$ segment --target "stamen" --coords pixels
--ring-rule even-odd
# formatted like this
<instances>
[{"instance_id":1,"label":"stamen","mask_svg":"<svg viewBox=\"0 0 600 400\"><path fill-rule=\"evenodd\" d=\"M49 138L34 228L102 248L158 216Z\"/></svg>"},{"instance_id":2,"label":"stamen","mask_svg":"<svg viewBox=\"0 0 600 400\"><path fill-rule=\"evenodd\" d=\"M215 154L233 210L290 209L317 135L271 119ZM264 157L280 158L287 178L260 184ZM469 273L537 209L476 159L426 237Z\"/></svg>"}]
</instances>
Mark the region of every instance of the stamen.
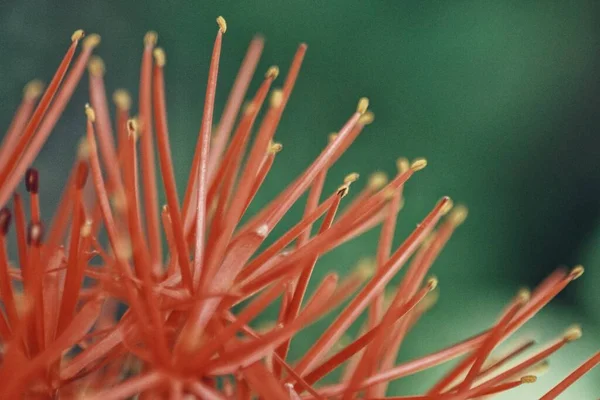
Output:
<instances>
[{"instance_id":1,"label":"stamen","mask_svg":"<svg viewBox=\"0 0 600 400\"><path fill-rule=\"evenodd\" d=\"M295 283L295 289L287 307L284 319L284 323L288 324L298 316L302 302L306 293L311 276L318 259L318 254L306 260L305 267L301 272L299 277ZM334 200L330 208L324 218L319 231L319 235L331 227L340 203L341 199L345 194L341 195L338 188L338 198ZM354 173L347 176L344 180L348 186L358 178L358 174ZM289 346L289 341L285 341L283 350L278 354L285 359ZM322 187L322 182L320 183L319 193ZM305 231L310 236L310 231Z\"/></svg>"},{"instance_id":2,"label":"stamen","mask_svg":"<svg viewBox=\"0 0 600 400\"><path fill-rule=\"evenodd\" d=\"M392 198L386 207L386 215L381 230L376 256L376 268L379 269L387 262L391 254L398 212L399 212L402 193L402 189L392 190ZM374 328L381 320L384 313L385 292L381 292L378 296L375 297L369 309L368 320L369 327ZM366 391L366 395L372 397L384 394L387 388L384 384L379 386L370 388ZM408 171L408 168L399 167L399 173L402 174ZM371 374L375 369L375 365L370 365L368 373ZM388 357L383 357L382 366L385 366L386 358ZM391 354L389 357L391 364ZM383 340L383 337L378 340Z\"/></svg>"},{"instance_id":3,"label":"stamen","mask_svg":"<svg viewBox=\"0 0 600 400\"><path fill-rule=\"evenodd\" d=\"M241 163L242 156L248 142L250 133L259 111L267 95L269 89L272 82L271 78L267 77L261 85L252 101L253 106L245 112L237 128L232 142L228 149L210 188L207 197L207 204L214 204L215 199L219 185L222 187L218 197L218 202L214 214L210 229L211 233L207 246L207 260L211 257L214 248L219 236L218 232L222 232L225 221L226 215L225 211L230 202L236 179ZM185 226L186 234L189 232L192 224L191 220L185 220ZM246 200L246 207L249 201Z\"/></svg>"},{"instance_id":4,"label":"stamen","mask_svg":"<svg viewBox=\"0 0 600 400\"><path fill-rule=\"evenodd\" d=\"M0 295L11 327L16 327L19 322L19 317L16 306L12 288L11 280L8 267L8 260L6 248L6 236L9 230L12 217L9 208L2 208L0 211Z\"/></svg>"},{"instance_id":5,"label":"stamen","mask_svg":"<svg viewBox=\"0 0 600 400\"><path fill-rule=\"evenodd\" d=\"M159 209L155 159L152 126L152 84L153 68L152 63L154 47L158 37L155 32L151 31L144 36L144 47L141 66L139 92L139 118L141 138L140 158L141 163L144 217L148 242L148 247L153 265L158 266L162 261L162 245L159 224Z\"/></svg>"},{"instance_id":6,"label":"stamen","mask_svg":"<svg viewBox=\"0 0 600 400\"><path fill-rule=\"evenodd\" d=\"M247 162L245 170L240 179L241 184L233 201L228 211L228 215L221 233L214 246L210 258L205 262L206 266L202 276L202 286L211 285L218 268L217 267L223 260L227 252L227 247L236 226L243 213L248 196L251 192L253 181L252 177L256 176L265 148L273 136L297 77L306 47L301 45L297 52L284 85L282 104L277 108L270 109L262 124ZM180 336L180 341L191 341L193 336L197 336L204 327L206 320L199 324L202 314L208 315L208 309L199 305L185 325ZM248 259L253 251L251 246L244 251L244 258ZM261 226L269 227L275 225L267 220ZM252 246L257 248L264 238L264 236ZM232 282L231 276L227 282Z\"/></svg>"},{"instance_id":7,"label":"stamen","mask_svg":"<svg viewBox=\"0 0 600 400\"><path fill-rule=\"evenodd\" d=\"M105 68L104 63L100 57L95 56L90 59L88 67L90 74L89 87L91 103L95 114L94 119L97 128L96 130L100 153L102 157L107 174L107 187L109 194L118 197L124 197L124 190L119 169L119 161L115 145L104 81ZM121 211L117 209L120 219L124 219Z\"/></svg>"},{"instance_id":8,"label":"stamen","mask_svg":"<svg viewBox=\"0 0 600 400\"><path fill-rule=\"evenodd\" d=\"M238 72L222 115L220 119L212 142L208 167L208 178L212 185L215 179L215 172L219 163L240 108L261 55L264 44L262 37L255 37L251 42ZM188 197L189 190L184 199L184 215L187 222L187 211L190 201ZM195 175L190 175L187 188L194 184Z\"/></svg>"},{"instance_id":9,"label":"stamen","mask_svg":"<svg viewBox=\"0 0 600 400\"><path fill-rule=\"evenodd\" d=\"M265 250L243 269L238 275L235 281L239 283L244 281L257 271L260 267L268 262L271 258L282 250L297 237L305 232L308 227L329 209L332 203L336 200L337 194L334 194L324 201L308 215L305 215L303 219L296 225L283 235L269 247Z\"/></svg>"},{"instance_id":10,"label":"stamen","mask_svg":"<svg viewBox=\"0 0 600 400\"><path fill-rule=\"evenodd\" d=\"M108 197L103 180L102 173L98 156L93 123L93 119L95 114L90 106L86 104L87 126L87 138L90 148L90 163L93 181L99 206L107 233L108 238L117 260L116 265L122 275L127 278L132 276L131 272L126 264L127 256L122 250L124 242L117 229L110 208ZM123 279L124 288L125 288L128 300L133 311L140 319L146 323L146 318L134 288L129 279Z\"/></svg>"},{"instance_id":11,"label":"stamen","mask_svg":"<svg viewBox=\"0 0 600 400\"><path fill-rule=\"evenodd\" d=\"M8 154L13 151L14 148L19 139L22 134L33 111L36 103L43 90L43 83L38 80L33 80L26 85L23 91L23 98L7 131L0 145L0 168L4 168L6 159L8 158Z\"/></svg>"},{"instance_id":12,"label":"stamen","mask_svg":"<svg viewBox=\"0 0 600 400\"><path fill-rule=\"evenodd\" d=\"M569 375L562 381L547 393L539 399L542 400L553 400L562 393L569 387L585 374L593 368L600 363L600 351L591 357Z\"/></svg>"},{"instance_id":13,"label":"stamen","mask_svg":"<svg viewBox=\"0 0 600 400\"><path fill-rule=\"evenodd\" d=\"M7 160L3 164L3 168L0 169L0 188L3 192L7 192L4 201L0 201L0 206L4 206L7 198L14 189L11 185L7 185L7 180L11 171L15 174L16 165L18 160L23 157L27 145L34 136L54 97L67 71L75 52L78 41L83 37L83 30L78 30L72 36L72 43L64 57L47 89L35 110L32 116L19 139L12 150ZM43 136L38 133L37 137ZM32 163L29 162L26 168Z\"/></svg>"},{"instance_id":14,"label":"stamen","mask_svg":"<svg viewBox=\"0 0 600 400\"><path fill-rule=\"evenodd\" d=\"M166 112L163 69L164 63L164 53L161 49L157 48L154 53L156 59L156 63L153 74L153 101L159 159L165 192L175 239L177 245L178 257L183 282L186 288L190 293L194 292L191 267L189 259L189 254L184 236L184 232L179 209L179 201L177 191L170 147Z\"/></svg>"},{"instance_id":15,"label":"stamen","mask_svg":"<svg viewBox=\"0 0 600 400\"><path fill-rule=\"evenodd\" d=\"M562 339L555 342L555 343L540 351L526 360L490 379L473 389L473 396L478 395L490 387L500 383L503 381L512 377L520 371L524 370L531 366L536 364L543 360L561 348L567 343L574 341L581 337L581 329L578 327L573 327L565 332Z\"/></svg>"},{"instance_id":16,"label":"stamen","mask_svg":"<svg viewBox=\"0 0 600 400\"><path fill-rule=\"evenodd\" d=\"M449 198L443 198L417 228L396 251L387 263L382 267L380 272L375 276L351 302L347 307L330 326L320 338L299 362L296 369L299 374L303 375L311 369L321 357L322 351L331 346L342 334L371 301L375 295L379 293L405 262L412 254L441 216L441 212L446 206L450 200ZM292 257L285 261L289 262Z\"/></svg>"},{"instance_id":17,"label":"stamen","mask_svg":"<svg viewBox=\"0 0 600 400\"><path fill-rule=\"evenodd\" d=\"M209 273L204 265L205 259L206 221L207 201L207 194L209 187L207 170L209 159L209 153L215 100L222 42L222 35L227 31L227 26L224 18L220 16L216 19L219 26L219 31L214 43L210 66L207 86L200 130L196 150L198 155L196 207L196 214L195 227L196 237L194 249L194 261L192 274L194 279L194 287L200 289L205 283Z\"/></svg>"},{"instance_id":18,"label":"stamen","mask_svg":"<svg viewBox=\"0 0 600 400\"><path fill-rule=\"evenodd\" d=\"M343 349L317 367L311 372L304 377L307 383L313 384L340 365L367 345L388 328L387 324L382 322L362 335ZM393 316L393 320L398 320L404 316L425 298L427 294L437 286L437 279L432 279L422 290L399 308L389 312L389 316Z\"/></svg>"},{"instance_id":19,"label":"stamen","mask_svg":"<svg viewBox=\"0 0 600 400\"><path fill-rule=\"evenodd\" d=\"M31 136L39 124L39 127L29 146L20 159L5 184L0 183L0 206L4 206L28 167L30 166L53 129L61 114L73 93L84 71L94 46L84 46L82 53L79 55L72 69L66 77L65 81L48 111L46 116L40 124L40 121L47 108L48 104L44 104L45 101L49 102L55 93L71 59L77 42L73 42L68 53L36 109L21 139L24 143L28 141L27 135ZM7 163L5 170L9 169L11 163ZM13 153L13 154L20 153L20 150Z\"/></svg>"}]
</instances>

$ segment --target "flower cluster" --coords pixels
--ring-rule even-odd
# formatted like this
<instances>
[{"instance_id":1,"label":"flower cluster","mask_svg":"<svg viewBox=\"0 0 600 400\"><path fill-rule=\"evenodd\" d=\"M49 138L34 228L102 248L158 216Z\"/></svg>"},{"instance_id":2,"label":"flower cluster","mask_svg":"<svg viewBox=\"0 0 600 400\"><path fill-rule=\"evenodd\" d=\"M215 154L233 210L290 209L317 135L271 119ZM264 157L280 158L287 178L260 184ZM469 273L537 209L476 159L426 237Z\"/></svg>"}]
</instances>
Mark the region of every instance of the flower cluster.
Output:
<instances>
[{"instance_id":1,"label":"flower cluster","mask_svg":"<svg viewBox=\"0 0 600 400\"><path fill-rule=\"evenodd\" d=\"M251 42L217 126L213 127L213 113L222 40L228 26L220 16L209 72L201 126L182 202L179 198L170 150L164 75L166 52L156 47L157 35L150 31L144 38L137 117L130 116L132 97L122 89L113 95L117 115L111 119L104 83L104 62L92 54L101 37L76 31L66 54L45 92L39 82L30 83L0 149L0 383L0 398L127 398L140 394L145 398L266 399L386 398L387 383L455 359L461 360L425 394L395 399L481 399L534 381L550 355L582 335L575 326L554 341L532 352L533 341L510 346L501 354L490 354L584 271L581 266L557 270L532 292L520 290L490 328L461 342L398 365L395 357L410 330L435 302L437 279L428 275L429 268L468 212L444 196L399 247L393 248L397 216L402 207L404 185L427 164L425 159L398 159L398 173L391 180L378 171L345 207L340 206L359 174L349 173L333 193L322 193L329 168L374 118L365 97L313 163L273 200L242 225L242 219L283 147L272 140L296 81L307 47L301 43L281 88L271 88L280 71L271 66L255 94L243 105L264 45L260 36ZM47 229L40 212L40 175L31 166L88 68L90 105L85 106L86 131L61 200ZM312 292L307 291L318 257L372 229L381 231L376 257L347 276L327 275ZM301 358L292 361L288 355L292 338L308 325L349 301ZM302 219L267 247L262 244L286 213L308 191ZM541 399L553 399L600 360L599 352ZM278 321L263 330L250 328L265 309L280 300ZM344 345L338 343L347 330L363 312L369 315L359 335ZM319 382L338 367L344 370L338 383L324 385ZM16 262L7 254L7 234L16 235ZM391 280L406 263L404 278L388 298ZM28 193L25 199L14 190L23 179ZM166 194L166 205L158 205L159 183Z\"/></svg>"}]
</instances>

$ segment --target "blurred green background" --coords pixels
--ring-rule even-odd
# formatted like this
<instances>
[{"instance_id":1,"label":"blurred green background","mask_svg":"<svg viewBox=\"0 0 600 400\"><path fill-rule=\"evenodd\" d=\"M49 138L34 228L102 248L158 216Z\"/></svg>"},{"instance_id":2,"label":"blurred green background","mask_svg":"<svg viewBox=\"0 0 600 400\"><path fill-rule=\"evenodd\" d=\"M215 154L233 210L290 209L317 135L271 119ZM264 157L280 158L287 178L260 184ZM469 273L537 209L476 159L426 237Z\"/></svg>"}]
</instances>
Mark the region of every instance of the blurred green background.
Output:
<instances>
[{"instance_id":1,"label":"blurred green background","mask_svg":"<svg viewBox=\"0 0 600 400\"><path fill-rule=\"evenodd\" d=\"M600 164L598 159L600 116L600 1L294 1L226 2L33 0L24 1L4 0L0 6L0 87L1 97L0 126L7 126L20 98L22 86L35 76L49 81L75 28L99 33L103 40L98 52L107 64L107 86L110 91L123 86L136 94L143 34L151 28L159 33L159 43L167 52L166 80L172 145L180 187L185 183L200 120L210 53L216 30L215 17L222 14L228 21L221 61L216 112L221 111L248 42L255 33L263 33L267 42L257 73L276 63L285 72L298 43L305 42L310 46L298 82L275 138L285 146L250 213L279 191L309 164L324 146L329 132L337 130L353 110L359 96L369 96L376 119L330 172L327 186L333 190L347 172L357 171L365 177L378 168L393 174L397 156L427 156L430 166L414 178L405 189L406 205L400 216L398 244L443 194L469 206L470 216L451 241L432 271L440 278L441 301L408 340L400 358L409 359L472 334L491 323L520 285L533 286L558 265L586 264L586 276L575 283L525 329L551 339L574 321L584 324L585 339L555 357L550 372L538 382L507 398L534 398L598 347L600 239ZM35 165L41 169L45 215L50 215L72 162L74 146L84 130L83 104L87 101L86 77ZM379 232L374 231L322 260L316 276L332 268L349 270L359 257L373 254ZM600 395L600 371L594 371L563 399L593 399ZM440 369L393 383L392 388L399 393L417 393L445 370ZM295 220L303 208L297 206L274 233L274 237ZM296 356L309 344L296 341ZM307 331L313 336L324 326L319 324Z\"/></svg>"}]
</instances>

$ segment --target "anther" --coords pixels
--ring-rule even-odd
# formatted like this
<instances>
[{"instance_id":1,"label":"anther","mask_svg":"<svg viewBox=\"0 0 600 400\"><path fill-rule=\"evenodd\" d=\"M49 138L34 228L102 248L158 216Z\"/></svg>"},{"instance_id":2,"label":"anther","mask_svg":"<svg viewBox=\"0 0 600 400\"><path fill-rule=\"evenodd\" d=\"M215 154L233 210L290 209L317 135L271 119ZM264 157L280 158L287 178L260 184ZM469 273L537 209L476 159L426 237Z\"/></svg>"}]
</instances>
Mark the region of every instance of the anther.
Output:
<instances>
[{"instance_id":1,"label":"anther","mask_svg":"<svg viewBox=\"0 0 600 400\"><path fill-rule=\"evenodd\" d=\"M353 182L357 181L360 176L358 173L354 172L349 174L344 178L344 183L347 184L353 183Z\"/></svg>"},{"instance_id":2,"label":"anther","mask_svg":"<svg viewBox=\"0 0 600 400\"><path fill-rule=\"evenodd\" d=\"M573 280L577 279L583 275L584 271L584 267L582 265L578 265L574 267L569 274L570 279Z\"/></svg>"},{"instance_id":3,"label":"anther","mask_svg":"<svg viewBox=\"0 0 600 400\"><path fill-rule=\"evenodd\" d=\"M144 44L147 46L152 46L156 45L158 37L158 34L154 31L149 31L145 34L144 39Z\"/></svg>"},{"instance_id":4,"label":"anther","mask_svg":"<svg viewBox=\"0 0 600 400\"><path fill-rule=\"evenodd\" d=\"M71 38L72 42L78 41L82 39L84 36L85 35L83 30L82 29L78 29L72 34Z\"/></svg>"},{"instance_id":5,"label":"anther","mask_svg":"<svg viewBox=\"0 0 600 400\"><path fill-rule=\"evenodd\" d=\"M267 152L270 154L276 154L280 152L281 151L283 147L281 143L271 142L269 145Z\"/></svg>"},{"instance_id":6,"label":"anther","mask_svg":"<svg viewBox=\"0 0 600 400\"><path fill-rule=\"evenodd\" d=\"M31 81L25 85L23 92L24 97L28 99L34 99L39 97L43 91L44 85L41 81L36 79Z\"/></svg>"},{"instance_id":7,"label":"anther","mask_svg":"<svg viewBox=\"0 0 600 400\"><path fill-rule=\"evenodd\" d=\"M413 161L410 165L410 169L411 169L414 171L418 171L424 169L427 165L427 160L424 158L418 158L414 160Z\"/></svg>"},{"instance_id":8,"label":"anther","mask_svg":"<svg viewBox=\"0 0 600 400\"><path fill-rule=\"evenodd\" d=\"M375 266L376 268L375 260L371 258L363 258L359 260L355 269L356 274L363 280L366 280L373 276L375 272Z\"/></svg>"},{"instance_id":9,"label":"anther","mask_svg":"<svg viewBox=\"0 0 600 400\"><path fill-rule=\"evenodd\" d=\"M43 225L39 222L31 222L28 228L27 241L29 245L40 246L42 241L43 235Z\"/></svg>"},{"instance_id":10,"label":"anther","mask_svg":"<svg viewBox=\"0 0 600 400\"><path fill-rule=\"evenodd\" d=\"M440 211L442 215L445 215L453 208L454 204L452 200L448 197L444 197L444 199L446 202Z\"/></svg>"},{"instance_id":11,"label":"anther","mask_svg":"<svg viewBox=\"0 0 600 400\"><path fill-rule=\"evenodd\" d=\"M101 36L97 34L90 34L90 35L86 37L83 41L83 47L87 49L93 49L97 47L101 42Z\"/></svg>"},{"instance_id":12,"label":"anther","mask_svg":"<svg viewBox=\"0 0 600 400\"><path fill-rule=\"evenodd\" d=\"M279 67L277 66L270 66L265 75L265 78L270 78L273 80L274 80L278 77L279 73Z\"/></svg>"},{"instance_id":13,"label":"anther","mask_svg":"<svg viewBox=\"0 0 600 400\"><path fill-rule=\"evenodd\" d=\"M140 134L139 123L137 119L136 118L132 118L127 121L127 125L128 135L134 139L135 140L139 139Z\"/></svg>"},{"instance_id":14,"label":"anther","mask_svg":"<svg viewBox=\"0 0 600 400\"><path fill-rule=\"evenodd\" d=\"M93 108L88 104L86 104L85 107L85 111L87 118L90 122L95 122L95 112Z\"/></svg>"},{"instance_id":15,"label":"anther","mask_svg":"<svg viewBox=\"0 0 600 400\"><path fill-rule=\"evenodd\" d=\"M582 335L582 330L580 326L578 325L574 325L566 330L563 336L564 340L567 342L571 342L580 339Z\"/></svg>"},{"instance_id":16,"label":"anther","mask_svg":"<svg viewBox=\"0 0 600 400\"><path fill-rule=\"evenodd\" d=\"M363 115L366 113L369 105L369 99L365 97L361 97L363 98L360 98L357 107L357 112Z\"/></svg>"},{"instance_id":17,"label":"anther","mask_svg":"<svg viewBox=\"0 0 600 400\"><path fill-rule=\"evenodd\" d=\"M226 32L227 28L227 24L225 19L221 16L219 16L216 20L216 21L219 26L220 31L224 34Z\"/></svg>"},{"instance_id":18,"label":"anther","mask_svg":"<svg viewBox=\"0 0 600 400\"><path fill-rule=\"evenodd\" d=\"M407 172L411 167L410 163L408 159L404 157L401 157L396 160L396 164L398 172L401 174ZM426 162L425 160L425 164L426 166ZM415 162L417 161L416 159Z\"/></svg>"},{"instance_id":19,"label":"anther","mask_svg":"<svg viewBox=\"0 0 600 400\"><path fill-rule=\"evenodd\" d=\"M368 184L368 188L373 191L378 190L385 186L388 182L388 178L386 174L383 172L379 171L374 173L369 177Z\"/></svg>"},{"instance_id":20,"label":"anther","mask_svg":"<svg viewBox=\"0 0 600 400\"><path fill-rule=\"evenodd\" d=\"M465 206L461 205L456 206L454 209L448 217L451 224L455 226L455 227L461 225L466 219L468 215L468 210Z\"/></svg>"},{"instance_id":21,"label":"anther","mask_svg":"<svg viewBox=\"0 0 600 400\"><path fill-rule=\"evenodd\" d=\"M281 105L283 101L283 91L280 89L276 89L272 91L270 98L270 107L273 108L279 108Z\"/></svg>"},{"instance_id":22,"label":"anther","mask_svg":"<svg viewBox=\"0 0 600 400\"><path fill-rule=\"evenodd\" d=\"M359 118L358 123L362 125L367 125L371 124L374 120L374 113L370 111L367 111Z\"/></svg>"},{"instance_id":23,"label":"anther","mask_svg":"<svg viewBox=\"0 0 600 400\"><path fill-rule=\"evenodd\" d=\"M6 207L5 207L1 209L0 210L0 234L5 235L7 234L10 227L12 216L10 209Z\"/></svg>"},{"instance_id":24,"label":"anther","mask_svg":"<svg viewBox=\"0 0 600 400\"><path fill-rule=\"evenodd\" d=\"M122 110L129 110L131 106L131 97L129 93L129 92L124 89L117 89L113 94L113 101L118 108Z\"/></svg>"},{"instance_id":25,"label":"anther","mask_svg":"<svg viewBox=\"0 0 600 400\"><path fill-rule=\"evenodd\" d=\"M83 237L88 237L91 235L92 229L92 221L90 220L86 220L80 229L80 235Z\"/></svg>"},{"instance_id":26,"label":"anther","mask_svg":"<svg viewBox=\"0 0 600 400\"><path fill-rule=\"evenodd\" d=\"M157 65L160 67L164 67L166 63L166 55L163 49L161 48L155 48L153 51L153 56Z\"/></svg>"},{"instance_id":27,"label":"anther","mask_svg":"<svg viewBox=\"0 0 600 400\"><path fill-rule=\"evenodd\" d=\"M427 288L431 291L435 290L438 284L438 279L435 277L430 277L427 281L427 285L426 283Z\"/></svg>"},{"instance_id":28,"label":"anther","mask_svg":"<svg viewBox=\"0 0 600 400\"><path fill-rule=\"evenodd\" d=\"M525 288L521 288L518 292L517 294L517 298L519 302L523 304L529 301L531 297L531 293L529 289Z\"/></svg>"},{"instance_id":29,"label":"anther","mask_svg":"<svg viewBox=\"0 0 600 400\"><path fill-rule=\"evenodd\" d=\"M89 143L86 137L85 136L80 139L80 140L78 144L77 153L77 158L80 160L86 160L89 158L90 152L90 148Z\"/></svg>"},{"instance_id":30,"label":"anther","mask_svg":"<svg viewBox=\"0 0 600 400\"><path fill-rule=\"evenodd\" d=\"M91 75L93 76L100 77L104 75L105 71L105 65L102 59L98 56L93 56L90 60L88 64L88 69Z\"/></svg>"},{"instance_id":31,"label":"anther","mask_svg":"<svg viewBox=\"0 0 600 400\"><path fill-rule=\"evenodd\" d=\"M526 384L534 383L537 381L537 377L534 375L528 375L521 377L520 382Z\"/></svg>"},{"instance_id":32,"label":"anther","mask_svg":"<svg viewBox=\"0 0 600 400\"><path fill-rule=\"evenodd\" d=\"M37 169L33 168L28 168L26 172L25 179L26 190L30 193L35 194L37 194L39 190L39 173Z\"/></svg>"}]
</instances>

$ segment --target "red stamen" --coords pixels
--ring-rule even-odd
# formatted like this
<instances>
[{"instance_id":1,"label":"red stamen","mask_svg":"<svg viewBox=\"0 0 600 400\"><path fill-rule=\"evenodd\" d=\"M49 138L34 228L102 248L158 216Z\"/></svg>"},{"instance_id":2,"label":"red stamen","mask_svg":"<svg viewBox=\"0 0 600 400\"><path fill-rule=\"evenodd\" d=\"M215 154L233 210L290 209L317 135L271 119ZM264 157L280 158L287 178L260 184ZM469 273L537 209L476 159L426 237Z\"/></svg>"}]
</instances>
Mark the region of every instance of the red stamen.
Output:
<instances>
[{"instance_id":1,"label":"red stamen","mask_svg":"<svg viewBox=\"0 0 600 400\"><path fill-rule=\"evenodd\" d=\"M457 389L459 392L470 388L475 379L478 375L487 357L498 343L502 337L507 326L521 307L529 300L530 296L529 291L521 291L508 309L487 337L480 347L474 354L474 362L462 383Z\"/></svg>"},{"instance_id":2,"label":"red stamen","mask_svg":"<svg viewBox=\"0 0 600 400\"><path fill-rule=\"evenodd\" d=\"M194 251L194 261L192 273L195 288L198 289L203 286L203 277L207 275L203 267L204 262L206 221L208 181L208 174L207 170L209 159L209 153L214 107L222 40L222 36L226 30L226 23L223 17L219 16L216 20L220 27L215 40L209 70L209 74L201 125L196 150L198 162L196 180L197 189L196 196L196 216L195 227L196 237Z\"/></svg>"},{"instance_id":3,"label":"red stamen","mask_svg":"<svg viewBox=\"0 0 600 400\"><path fill-rule=\"evenodd\" d=\"M142 60L140 76L139 99L140 126L141 136L141 163L143 190L144 209L149 248L153 265L162 262L162 250L159 226L158 207L158 193L157 189L152 124L152 64L153 52L157 39L157 34L154 32L148 32L144 38L144 48Z\"/></svg>"},{"instance_id":4,"label":"red stamen","mask_svg":"<svg viewBox=\"0 0 600 400\"><path fill-rule=\"evenodd\" d=\"M19 318L12 288L11 279L8 269L8 260L6 248L6 236L9 230L10 224L12 217L9 208L4 208L0 210L0 293L8 319L10 326L15 327L19 320Z\"/></svg>"},{"instance_id":5,"label":"red stamen","mask_svg":"<svg viewBox=\"0 0 600 400\"><path fill-rule=\"evenodd\" d=\"M72 223L66 274L61 304L58 318L57 329L57 334L60 335L64 330L74 315L79 295L83 281L83 272L80 252L85 250L90 247L80 247L80 241L81 237L88 237L91 233L91 222L82 223L85 217L82 201L82 193L88 174L88 168L87 164L83 162L79 164L75 178L75 198L73 210L73 219Z\"/></svg>"},{"instance_id":6,"label":"red stamen","mask_svg":"<svg viewBox=\"0 0 600 400\"><path fill-rule=\"evenodd\" d=\"M289 323L296 318L300 310L301 305L307 290L309 281L315 266L318 259L318 254L305 261L305 266L301 272L295 286L295 290L287 308L284 323ZM348 187L346 186L337 191L344 190L343 194L338 195L332 204L324 218L319 231L319 235L330 228L332 224L343 196L347 193ZM282 347L282 351L280 355L284 360L287 355L287 351L289 348L290 341L286 341ZM358 174L350 174L345 180L345 185L349 185L358 178ZM318 202L318 196L313 204ZM310 234L309 227L306 231ZM302 240L302 234L299 239Z\"/></svg>"},{"instance_id":7,"label":"red stamen","mask_svg":"<svg viewBox=\"0 0 600 400\"><path fill-rule=\"evenodd\" d=\"M119 168L119 164L112 130L104 82L104 78L105 69L103 61L97 56L91 58L88 66L89 72L89 87L91 104L96 114L96 120L97 134L100 153L103 159L107 174L107 178L108 192L117 196L124 196Z\"/></svg>"},{"instance_id":8,"label":"red stamen","mask_svg":"<svg viewBox=\"0 0 600 400\"><path fill-rule=\"evenodd\" d=\"M218 196L218 203L213 218L210 231L211 232L207 247L207 256L210 257L210 251L219 235L217 234L221 232L225 217L225 208L228 206L235 182L241 163L242 156L245 151L253 125L265 99L271 85L276 76L277 67L271 67L265 76L265 79L258 90L254 98L246 109L237 128L233 139L217 172L209 190L207 197L207 204L213 204L217 195L217 191L220 185L221 190ZM186 220L185 225L186 233L190 231L191 221Z\"/></svg>"},{"instance_id":9,"label":"red stamen","mask_svg":"<svg viewBox=\"0 0 600 400\"><path fill-rule=\"evenodd\" d=\"M581 335L581 330L577 327L568 330L561 339L525 360L503 372L488 380L474 388L468 393L471 397L478 395L491 387L501 383L505 380L510 378L524 370L540 362L561 348L568 343L578 339ZM464 398L460 394L451 398L455 399Z\"/></svg>"},{"instance_id":10,"label":"red stamen","mask_svg":"<svg viewBox=\"0 0 600 400\"><path fill-rule=\"evenodd\" d=\"M27 124L33 112L35 105L43 90L43 84L39 80L35 80L28 83L24 88L22 101L18 108L4 137L0 146L0 168L4 168L9 152L13 151Z\"/></svg>"},{"instance_id":11,"label":"red stamen","mask_svg":"<svg viewBox=\"0 0 600 400\"><path fill-rule=\"evenodd\" d=\"M84 35L83 31L77 30L71 37L72 42L50 83L23 132L18 141L14 146L7 160L3 163L3 167L0 171L0 188L4 189L4 185L9 174L14 167L18 159L22 156L23 152L39 126L64 77L73 57L78 44L81 39Z\"/></svg>"},{"instance_id":12,"label":"red stamen","mask_svg":"<svg viewBox=\"0 0 600 400\"><path fill-rule=\"evenodd\" d=\"M385 331L389 327L382 322L362 335L357 339L340 351L317 367L311 372L305 376L306 383L313 384L329 373L358 352L378 336L380 333ZM402 318L420 302L424 299L427 294L436 286L436 281L433 281L425 287L414 296L406 303L391 313L395 320Z\"/></svg>"},{"instance_id":13,"label":"red stamen","mask_svg":"<svg viewBox=\"0 0 600 400\"><path fill-rule=\"evenodd\" d=\"M190 293L194 292L191 267L189 259L189 252L185 241L183 227L180 214L179 205L169 141L169 136L166 115L166 109L164 95L164 87L163 68L165 64L165 56L163 50L158 48L154 52L155 60L153 86L153 99L157 136L157 141L159 152L159 158L165 191L167 199L173 231L177 247L178 257L182 279L184 285Z\"/></svg>"},{"instance_id":14,"label":"red stamen","mask_svg":"<svg viewBox=\"0 0 600 400\"><path fill-rule=\"evenodd\" d=\"M19 264L23 266L29 265L27 260L28 256L27 252L26 235L26 228L25 215L21 197L18 193L15 193L13 199L15 222L15 227L17 240L17 244L19 257ZM23 270L23 274L26 274L26 270L27 269Z\"/></svg>"},{"instance_id":15,"label":"red stamen","mask_svg":"<svg viewBox=\"0 0 600 400\"><path fill-rule=\"evenodd\" d=\"M99 206L107 233L109 241L115 253L117 261L116 264L120 273L126 278L131 278L131 272L126 263L128 256L126 246L128 246L118 234L110 208L107 194L105 188L98 156L93 124L95 117L92 107L86 106L87 124L87 138L90 148L90 162L92 177L96 191ZM146 320L145 316L135 290L128 279L124 279L123 281L131 307L136 314L142 321Z\"/></svg>"},{"instance_id":16,"label":"red stamen","mask_svg":"<svg viewBox=\"0 0 600 400\"><path fill-rule=\"evenodd\" d=\"M10 195L14 190L18 184L26 170L32 163L52 131L55 125L71 97L84 71L89 58L94 48L99 44L100 40L99 36L95 35L91 35L84 40L83 50L75 62L73 67L66 77L63 84L54 101L46 113L46 116L39 126L28 147L22 154L20 158L14 167L7 163L5 170L11 170L11 175L0 179L0 207L5 205ZM39 124L34 121L35 113L29 124L33 126ZM55 91L50 84L46 92L47 94L51 90ZM42 104L43 98L38 106L38 109ZM23 138L27 133L25 131ZM16 150L13 154L17 154Z\"/></svg>"},{"instance_id":17,"label":"red stamen","mask_svg":"<svg viewBox=\"0 0 600 400\"><path fill-rule=\"evenodd\" d=\"M600 351L586 361L562 381L547 393L539 399L542 400L553 400L562 393L570 386L574 383L581 377L593 368L600 363Z\"/></svg>"},{"instance_id":18,"label":"red stamen","mask_svg":"<svg viewBox=\"0 0 600 400\"><path fill-rule=\"evenodd\" d=\"M236 118L261 55L264 46L264 42L263 38L259 36L254 38L251 42L240 67L218 125L212 142L208 166L207 169L209 182L213 181L215 171L224 151Z\"/></svg>"}]
</instances>

